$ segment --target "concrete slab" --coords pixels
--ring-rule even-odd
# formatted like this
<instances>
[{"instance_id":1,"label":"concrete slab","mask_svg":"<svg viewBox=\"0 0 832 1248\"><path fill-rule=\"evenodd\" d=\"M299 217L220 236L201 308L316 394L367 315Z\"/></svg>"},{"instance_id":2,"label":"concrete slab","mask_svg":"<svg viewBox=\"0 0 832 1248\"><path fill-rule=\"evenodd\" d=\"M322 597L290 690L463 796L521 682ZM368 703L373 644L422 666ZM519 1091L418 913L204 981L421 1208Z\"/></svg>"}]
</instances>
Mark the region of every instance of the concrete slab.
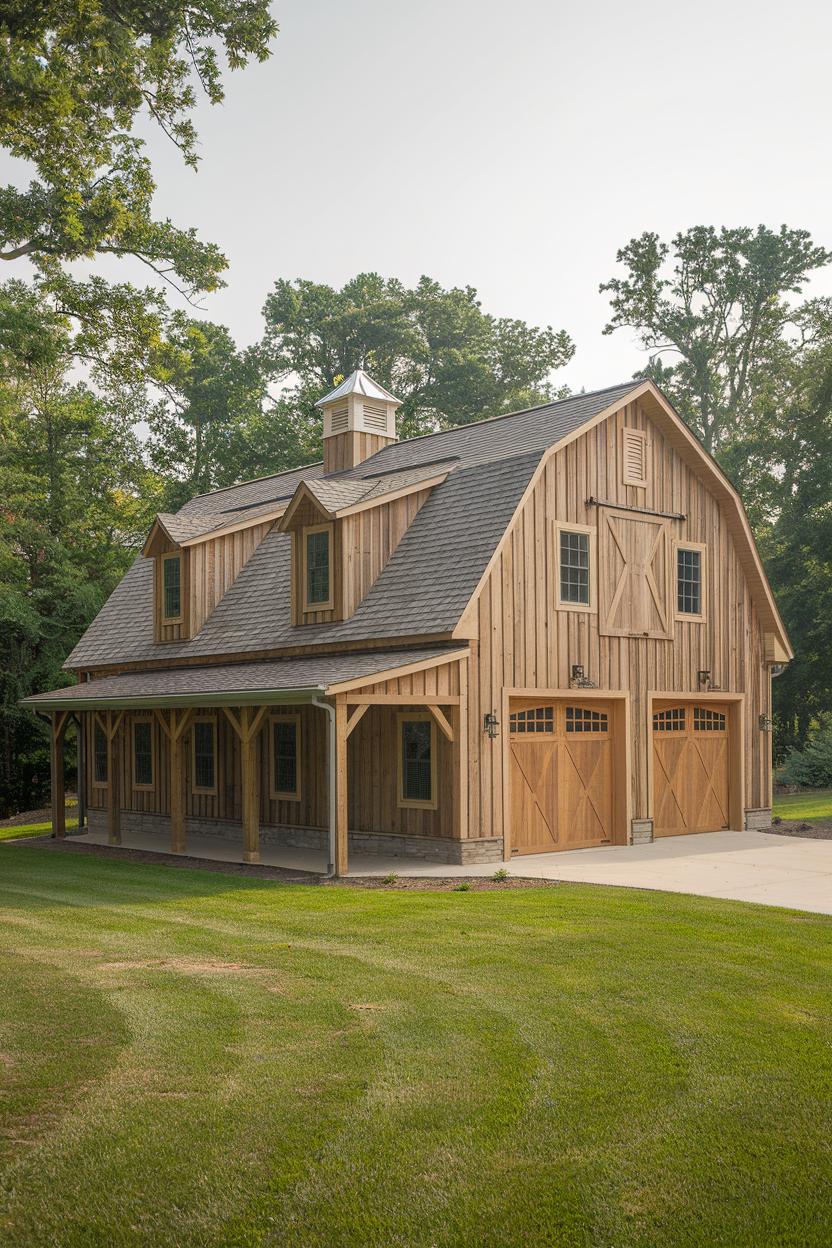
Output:
<instances>
[{"instance_id":1,"label":"concrete slab","mask_svg":"<svg viewBox=\"0 0 832 1248\"><path fill-rule=\"evenodd\" d=\"M802 839L754 831L732 832L728 831L662 839L648 845L607 847L516 858L502 864L511 874L534 878L651 889L761 903L832 915L832 841ZM458 866L439 863L431 864L388 855L351 854L350 875L464 876L493 875L498 863ZM326 871L326 854L320 851L263 845L260 858L264 864L314 872ZM190 855L232 862L241 861L241 846L219 838L190 836L188 846ZM124 834L124 847L166 852L167 846L153 833ZM106 843L102 833L89 833L73 839L95 843Z\"/></svg>"}]
</instances>

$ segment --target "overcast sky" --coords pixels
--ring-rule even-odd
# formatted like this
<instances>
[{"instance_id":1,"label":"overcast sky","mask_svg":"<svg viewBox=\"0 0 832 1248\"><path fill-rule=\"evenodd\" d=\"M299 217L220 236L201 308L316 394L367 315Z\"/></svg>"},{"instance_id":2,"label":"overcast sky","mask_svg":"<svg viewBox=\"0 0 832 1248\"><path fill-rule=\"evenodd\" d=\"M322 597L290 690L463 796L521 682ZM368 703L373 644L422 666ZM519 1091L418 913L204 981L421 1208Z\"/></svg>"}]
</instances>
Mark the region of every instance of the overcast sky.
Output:
<instances>
[{"instance_id":1,"label":"overcast sky","mask_svg":"<svg viewBox=\"0 0 832 1248\"><path fill-rule=\"evenodd\" d=\"M158 182L157 210L220 244L230 261L227 289L205 301L205 314L228 325L241 344L259 337L263 299L276 277L303 277L339 285L362 269L412 282L425 272L445 285L474 285L487 312L567 329L579 350L557 380L593 389L631 376L643 358L628 332L602 337L608 302L597 286L615 271L615 251L634 235L650 228L665 237L696 223L807 227L818 242L832 247L830 132L832 4L756 0L553 2L525 0L276 0L274 11L281 27L271 60L230 76L225 105L198 109L203 161L197 175L182 166L174 149L159 137L152 144ZM832 271L815 280L813 292L832 294Z\"/></svg>"}]
</instances>

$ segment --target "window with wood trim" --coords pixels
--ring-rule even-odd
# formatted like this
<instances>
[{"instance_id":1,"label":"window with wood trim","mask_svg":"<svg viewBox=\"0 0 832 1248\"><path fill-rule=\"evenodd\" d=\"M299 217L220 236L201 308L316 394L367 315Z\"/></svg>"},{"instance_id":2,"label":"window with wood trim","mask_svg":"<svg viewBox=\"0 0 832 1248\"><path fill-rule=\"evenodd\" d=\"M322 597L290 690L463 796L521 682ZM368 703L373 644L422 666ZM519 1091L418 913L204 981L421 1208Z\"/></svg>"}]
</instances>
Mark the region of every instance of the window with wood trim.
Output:
<instances>
[{"instance_id":1,"label":"window with wood trim","mask_svg":"<svg viewBox=\"0 0 832 1248\"><path fill-rule=\"evenodd\" d=\"M704 545L676 543L676 616L702 621L705 615L704 604L705 549Z\"/></svg>"},{"instance_id":2,"label":"window with wood trim","mask_svg":"<svg viewBox=\"0 0 832 1248\"><path fill-rule=\"evenodd\" d=\"M192 789L194 793L210 795L216 795L217 791L216 769L217 765L217 725L214 716L201 716L193 720L191 731L191 761Z\"/></svg>"},{"instance_id":3,"label":"window with wood trim","mask_svg":"<svg viewBox=\"0 0 832 1248\"><path fill-rule=\"evenodd\" d=\"M567 733L607 733L609 729L608 713L584 707L569 706L565 707L565 728Z\"/></svg>"},{"instance_id":4,"label":"window with wood trim","mask_svg":"<svg viewBox=\"0 0 832 1248\"><path fill-rule=\"evenodd\" d=\"M699 732L724 732L726 728L726 714L704 706L693 706L693 730Z\"/></svg>"},{"instance_id":5,"label":"window with wood trim","mask_svg":"<svg viewBox=\"0 0 832 1248\"><path fill-rule=\"evenodd\" d=\"M182 553L173 553L161 555L161 619L164 624L168 624L181 622L183 616L182 569Z\"/></svg>"},{"instance_id":6,"label":"window with wood trim","mask_svg":"<svg viewBox=\"0 0 832 1248\"><path fill-rule=\"evenodd\" d=\"M522 735L531 734L554 734L554 708L551 704L546 706L533 707L511 712L509 725L510 733Z\"/></svg>"},{"instance_id":7,"label":"window with wood trim","mask_svg":"<svg viewBox=\"0 0 832 1248\"><path fill-rule=\"evenodd\" d=\"M154 725L150 719L141 719L134 721L132 728L132 773L133 789L153 790L154 784Z\"/></svg>"},{"instance_id":8,"label":"window with wood trim","mask_svg":"<svg viewBox=\"0 0 832 1248\"><path fill-rule=\"evenodd\" d=\"M555 527L556 593L556 604L559 609L594 611L596 602L595 583L596 572L595 568L596 530L586 526L557 523Z\"/></svg>"},{"instance_id":9,"label":"window with wood trim","mask_svg":"<svg viewBox=\"0 0 832 1248\"><path fill-rule=\"evenodd\" d=\"M109 777L108 758L108 746L107 737L100 723L95 720L93 727L93 785L98 786L107 786Z\"/></svg>"},{"instance_id":10,"label":"window with wood trim","mask_svg":"<svg viewBox=\"0 0 832 1248\"><path fill-rule=\"evenodd\" d=\"M648 474L647 437L645 432L637 429L623 428L621 436L622 473L622 484L642 488L646 487L648 480Z\"/></svg>"},{"instance_id":11,"label":"window with wood trim","mask_svg":"<svg viewBox=\"0 0 832 1248\"><path fill-rule=\"evenodd\" d=\"M673 707L653 713L653 731L658 732L684 732L686 727L686 716L684 707Z\"/></svg>"},{"instance_id":12,"label":"window with wood trim","mask_svg":"<svg viewBox=\"0 0 832 1248\"><path fill-rule=\"evenodd\" d=\"M303 611L314 611L331 609L333 605L333 570L332 566L333 528L332 524L304 527L301 537L303 554Z\"/></svg>"},{"instance_id":13,"label":"window with wood trim","mask_svg":"<svg viewBox=\"0 0 832 1248\"><path fill-rule=\"evenodd\" d=\"M437 804L436 767L437 758L435 721L430 713L411 712L398 715L399 737L399 786L398 803L400 807L435 809Z\"/></svg>"},{"instance_id":14,"label":"window with wood trim","mask_svg":"<svg viewBox=\"0 0 832 1248\"><path fill-rule=\"evenodd\" d=\"M301 795L300 722L300 715L281 715L272 717L270 721L270 797L276 800L300 800Z\"/></svg>"}]
</instances>

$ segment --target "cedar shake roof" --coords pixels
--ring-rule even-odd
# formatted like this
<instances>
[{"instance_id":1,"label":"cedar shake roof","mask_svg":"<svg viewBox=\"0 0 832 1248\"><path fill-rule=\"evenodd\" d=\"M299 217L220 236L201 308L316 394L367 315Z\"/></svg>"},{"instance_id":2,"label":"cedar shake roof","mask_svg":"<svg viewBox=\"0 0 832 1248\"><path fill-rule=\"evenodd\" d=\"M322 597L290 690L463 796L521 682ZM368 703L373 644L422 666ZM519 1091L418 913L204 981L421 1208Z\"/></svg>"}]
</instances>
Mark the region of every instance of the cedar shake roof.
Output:
<instances>
[{"instance_id":1,"label":"cedar shake roof","mask_svg":"<svg viewBox=\"0 0 832 1248\"><path fill-rule=\"evenodd\" d=\"M290 608L290 536L272 528L194 638L182 642L155 643L153 623L153 561L140 555L67 659L68 669L145 661L214 656L333 643L378 640L452 631L463 613L545 451L639 387L632 381L603 390L389 445L355 467L325 476L319 463L194 498L176 514L175 522L201 521L210 527L220 513L228 524L291 499L301 481L339 507L354 505L379 489L395 489L449 470L446 478L435 487L370 590L349 619L328 624L292 626Z\"/></svg>"},{"instance_id":2,"label":"cedar shake roof","mask_svg":"<svg viewBox=\"0 0 832 1248\"><path fill-rule=\"evenodd\" d=\"M413 650L389 650L364 653L331 654L247 663L182 667L171 670L143 670L106 677L27 697L21 704L32 709L115 708L134 704L146 707L196 704L203 706L244 703L250 698L261 704L270 694L275 702L297 700L301 691L308 698L323 695L332 687L343 683L445 658L458 658L467 652L456 646Z\"/></svg>"}]
</instances>

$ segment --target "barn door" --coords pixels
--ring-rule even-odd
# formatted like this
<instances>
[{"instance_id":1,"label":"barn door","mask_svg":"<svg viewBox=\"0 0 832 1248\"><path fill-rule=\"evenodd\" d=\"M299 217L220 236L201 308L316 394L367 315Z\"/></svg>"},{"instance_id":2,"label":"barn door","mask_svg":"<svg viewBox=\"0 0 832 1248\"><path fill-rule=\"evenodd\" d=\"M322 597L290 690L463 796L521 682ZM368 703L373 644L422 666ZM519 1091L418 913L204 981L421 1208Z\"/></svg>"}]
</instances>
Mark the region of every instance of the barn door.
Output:
<instances>
[{"instance_id":1,"label":"barn door","mask_svg":"<svg viewBox=\"0 0 832 1248\"><path fill-rule=\"evenodd\" d=\"M673 637L670 586L670 568L669 521L658 517L647 517L634 513L604 509L599 512L599 631L605 635L636 635L667 639Z\"/></svg>"},{"instance_id":2,"label":"barn door","mask_svg":"<svg viewBox=\"0 0 832 1248\"><path fill-rule=\"evenodd\" d=\"M582 704L573 701L512 704L509 722L511 854L540 853L608 844L613 840L613 759L612 716L610 707L603 703Z\"/></svg>"},{"instance_id":3,"label":"barn door","mask_svg":"<svg viewBox=\"0 0 832 1248\"><path fill-rule=\"evenodd\" d=\"M726 705L685 703L664 706L653 713L653 776L654 836L665 836L720 830L729 828L729 742L728 709Z\"/></svg>"}]
</instances>

